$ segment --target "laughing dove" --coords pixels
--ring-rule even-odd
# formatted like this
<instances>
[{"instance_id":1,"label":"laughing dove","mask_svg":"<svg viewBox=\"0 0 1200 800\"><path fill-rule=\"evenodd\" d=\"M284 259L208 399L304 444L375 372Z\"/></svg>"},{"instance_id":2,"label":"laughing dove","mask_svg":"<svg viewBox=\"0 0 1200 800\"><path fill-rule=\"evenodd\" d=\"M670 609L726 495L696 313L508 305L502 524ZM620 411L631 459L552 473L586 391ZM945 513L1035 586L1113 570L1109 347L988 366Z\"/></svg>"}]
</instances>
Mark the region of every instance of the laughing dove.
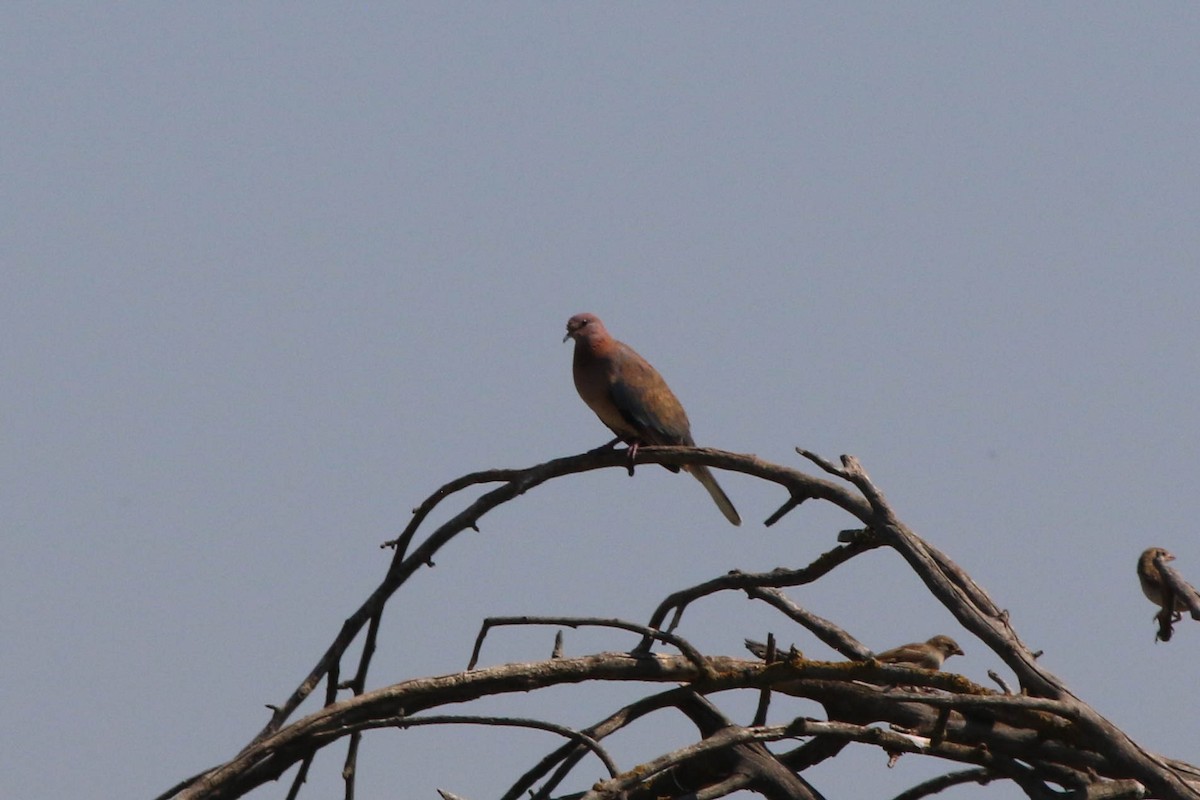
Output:
<instances>
[{"instance_id":1,"label":"laughing dove","mask_svg":"<svg viewBox=\"0 0 1200 800\"><path fill-rule=\"evenodd\" d=\"M639 446L695 446L687 416L682 406L662 377L649 363L631 348L613 338L595 314L583 313L572 316L567 323L565 340L575 339L573 366L574 383L580 396L608 428L631 448L631 462ZM687 465L682 467L703 485L726 518L734 525L740 525L740 517L708 468L702 465ZM675 472L680 467L667 466Z\"/></svg>"}]
</instances>

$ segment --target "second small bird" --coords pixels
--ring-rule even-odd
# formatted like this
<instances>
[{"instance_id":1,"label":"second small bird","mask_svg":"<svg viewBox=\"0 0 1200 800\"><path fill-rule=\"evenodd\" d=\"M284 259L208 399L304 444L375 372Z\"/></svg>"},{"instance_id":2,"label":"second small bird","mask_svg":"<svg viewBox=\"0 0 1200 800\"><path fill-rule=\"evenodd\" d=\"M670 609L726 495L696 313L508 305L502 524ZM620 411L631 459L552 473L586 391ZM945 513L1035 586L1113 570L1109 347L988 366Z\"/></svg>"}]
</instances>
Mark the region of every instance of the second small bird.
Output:
<instances>
[{"instance_id":1,"label":"second small bird","mask_svg":"<svg viewBox=\"0 0 1200 800\"><path fill-rule=\"evenodd\" d=\"M633 349L612 337L595 314L583 313L569 318L563 341L574 338L573 377L579 395L615 435L635 449L640 445L659 446L695 446L687 416L681 404L659 373ZM682 468L691 474L704 486L726 518L734 525L740 525L740 517L708 468L702 465L687 465Z\"/></svg>"}]
</instances>

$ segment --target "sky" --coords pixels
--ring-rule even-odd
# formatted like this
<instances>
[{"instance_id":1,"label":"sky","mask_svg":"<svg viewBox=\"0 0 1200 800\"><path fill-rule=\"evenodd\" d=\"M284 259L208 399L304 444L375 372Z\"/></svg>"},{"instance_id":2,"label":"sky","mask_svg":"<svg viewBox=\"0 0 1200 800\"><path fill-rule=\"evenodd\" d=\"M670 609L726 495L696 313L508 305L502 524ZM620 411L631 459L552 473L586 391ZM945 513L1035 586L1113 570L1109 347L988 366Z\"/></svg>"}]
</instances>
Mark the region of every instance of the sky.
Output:
<instances>
[{"instance_id":1,"label":"sky","mask_svg":"<svg viewBox=\"0 0 1200 800\"><path fill-rule=\"evenodd\" d=\"M3 662L0 789L7 798L148 797L236 753L290 693L384 573L391 553L378 549L438 485L476 469L527 466L601 445L608 433L575 394L562 326L572 313L591 311L661 370L688 410L697 442L808 469L793 448L857 456L905 522L975 576L1049 670L1144 747L1198 763L1200 626L1186 622L1162 645L1133 571L1142 548L1166 546L1184 575L1200 583L1200 538L1186 518L1200 467L1197 298L1200 294L1200 8L1192 4L637 4L433 3L301 4L8 4L0 13L0 364L0 499ZM488 515L394 597L384 621L370 687L463 669L483 617L512 614L592 615L645 621L664 595L729 571L802 566L832 546L847 516L809 503L768 530L760 525L785 499L777 488L731 473L719 478L747 522L731 528L694 481L659 470L599 471L552 481ZM558 742L547 733L431 728L368 735L360 759L359 796L492 798ZM877 650L947 632L967 651L947 666L982 684L1001 663L927 595L897 556L878 550L789 595ZM803 631L744 597L717 596L690 609L679 632L707 653L739 654L743 638L774 634L819 659L835 656ZM952 767L857 748L808 776L831 796L886 796ZM584 727L638 694L642 687L602 687L493 701L482 708ZM693 734L667 717L612 742L623 768ZM501 630L488 639L483 664L546 658L554 631ZM304 796L340 796L341 747L319 758ZM629 649L635 641L613 632L566 632L567 654ZM755 698L718 698L736 721L749 722ZM956 797L1017 798L1013 786L995 785ZM602 774L592 761L563 790L582 790ZM814 710L776 699L774 722ZM250 795L282 799L286 782Z\"/></svg>"}]
</instances>

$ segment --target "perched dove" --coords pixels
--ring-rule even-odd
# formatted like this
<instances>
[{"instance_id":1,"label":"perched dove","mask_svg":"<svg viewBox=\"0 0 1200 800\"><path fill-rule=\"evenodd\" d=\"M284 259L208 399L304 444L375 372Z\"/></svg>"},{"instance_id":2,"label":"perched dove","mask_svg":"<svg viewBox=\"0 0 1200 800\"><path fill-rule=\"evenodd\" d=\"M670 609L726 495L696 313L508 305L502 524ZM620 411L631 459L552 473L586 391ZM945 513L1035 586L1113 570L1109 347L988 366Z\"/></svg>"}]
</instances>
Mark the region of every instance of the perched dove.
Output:
<instances>
[{"instance_id":1,"label":"perched dove","mask_svg":"<svg viewBox=\"0 0 1200 800\"><path fill-rule=\"evenodd\" d=\"M629 346L613 338L594 314L582 313L569 318L563 342L572 337L575 341L573 364L574 383L581 397L607 427L631 448L631 462L639 446L695 446L688 418L681 404L659 373L643 358ZM701 464L682 467L703 485L726 518L734 525L740 525L740 517L709 469ZM677 472L679 467L667 467Z\"/></svg>"}]
</instances>

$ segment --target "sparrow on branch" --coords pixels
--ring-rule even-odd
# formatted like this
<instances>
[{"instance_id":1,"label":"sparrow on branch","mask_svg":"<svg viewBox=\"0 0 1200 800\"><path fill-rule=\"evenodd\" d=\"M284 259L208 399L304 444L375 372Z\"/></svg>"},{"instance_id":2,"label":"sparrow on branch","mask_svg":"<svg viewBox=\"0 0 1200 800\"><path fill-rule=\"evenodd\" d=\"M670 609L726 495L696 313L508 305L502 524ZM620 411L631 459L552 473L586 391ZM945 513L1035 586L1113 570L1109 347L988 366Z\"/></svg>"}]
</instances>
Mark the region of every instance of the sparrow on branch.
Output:
<instances>
[{"instance_id":1,"label":"sparrow on branch","mask_svg":"<svg viewBox=\"0 0 1200 800\"><path fill-rule=\"evenodd\" d=\"M963 651L951 637L943 635L937 635L924 642L906 644L877 654L874 658L879 662L939 671L946 658L955 655L964 655Z\"/></svg>"}]
</instances>

